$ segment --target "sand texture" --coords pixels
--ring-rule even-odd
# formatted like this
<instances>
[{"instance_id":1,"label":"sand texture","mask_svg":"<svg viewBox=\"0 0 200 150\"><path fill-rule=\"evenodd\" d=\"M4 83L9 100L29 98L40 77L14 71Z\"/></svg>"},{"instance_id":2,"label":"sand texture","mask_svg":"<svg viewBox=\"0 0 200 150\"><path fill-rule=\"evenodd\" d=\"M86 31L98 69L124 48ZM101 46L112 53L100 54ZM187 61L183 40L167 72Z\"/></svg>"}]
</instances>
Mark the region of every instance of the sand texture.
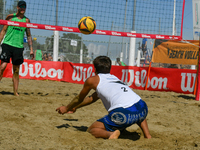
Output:
<instances>
[{"instance_id":1,"label":"sand texture","mask_svg":"<svg viewBox=\"0 0 200 150\"><path fill-rule=\"evenodd\" d=\"M86 131L87 129L93 122L107 114L107 112L100 100L93 104L79 109L73 114L60 115L54 110L59 106L68 104L72 100L74 96L78 94L83 85L63 82L51 81L44 81L20 79L19 88L19 97L13 95L12 78L3 78L0 84L0 150L159 150L163 149L168 150L180 150L184 149L191 150L200 150L200 102L194 100L196 96L170 92L158 92L152 91L134 90L147 103L149 109L149 113L147 117L150 132L153 138L148 140L144 138L141 130L137 125L133 125L123 132L121 134L119 139L113 140L97 139L87 132Z\"/></svg>"}]
</instances>

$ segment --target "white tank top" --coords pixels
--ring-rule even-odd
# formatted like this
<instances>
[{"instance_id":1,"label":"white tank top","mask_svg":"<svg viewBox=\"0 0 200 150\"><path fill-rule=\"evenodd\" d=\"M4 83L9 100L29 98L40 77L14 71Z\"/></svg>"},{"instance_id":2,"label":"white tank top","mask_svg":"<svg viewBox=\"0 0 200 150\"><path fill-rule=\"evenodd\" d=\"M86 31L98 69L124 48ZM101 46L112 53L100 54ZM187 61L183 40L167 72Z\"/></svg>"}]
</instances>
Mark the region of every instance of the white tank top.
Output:
<instances>
[{"instance_id":1,"label":"white tank top","mask_svg":"<svg viewBox=\"0 0 200 150\"><path fill-rule=\"evenodd\" d=\"M141 98L141 97L134 92L133 91L133 90L126 85L115 76L110 74L98 74L100 80L97 86L96 91L98 95L98 96L102 101L107 111L110 111L116 108L122 107L125 108L129 107L138 102Z\"/></svg>"}]
</instances>

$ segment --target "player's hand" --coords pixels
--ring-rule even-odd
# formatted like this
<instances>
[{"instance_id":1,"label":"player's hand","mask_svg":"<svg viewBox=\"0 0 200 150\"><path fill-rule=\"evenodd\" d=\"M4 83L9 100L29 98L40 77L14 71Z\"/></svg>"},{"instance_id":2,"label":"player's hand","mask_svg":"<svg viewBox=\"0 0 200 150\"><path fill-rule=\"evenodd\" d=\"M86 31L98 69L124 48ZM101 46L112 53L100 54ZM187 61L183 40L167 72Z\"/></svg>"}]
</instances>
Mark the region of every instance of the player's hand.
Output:
<instances>
[{"instance_id":1,"label":"player's hand","mask_svg":"<svg viewBox=\"0 0 200 150\"><path fill-rule=\"evenodd\" d=\"M74 108L66 113L71 114L76 112L76 109Z\"/></svg>"},{"instance_id":2,"label":"player's hand","mask_svg":"<svg viewBox=\"0 0 200 150\"><path fill-rule=\"evenodd\" d=\"M56 110L59 114L63 114L66 113L70 114L75 113L76 109L74 107L72 110L68 110L67 106L60 106L62 107L58 107Z\"/></svg>"},{"instance_id":3,"label":"player's hand","mask_svg":"<svg viewBox=\"0 0 200 150\"><path fill-rule=\"evenodd\" d=\"M34 58L34 53L30 53L30 57L32 61Z\"/></svg>"},{"instance_id":4,"label":"player's hand","mask_svg":"<svg viewBox=\"0 0 200 150\"><path fill-rule=\"evenodd\" d=\"M66 106L62 106L60 107L59 107L55 110L60 114L68 113L66 112L68 111Z\"/></svg>"}]
</instances>

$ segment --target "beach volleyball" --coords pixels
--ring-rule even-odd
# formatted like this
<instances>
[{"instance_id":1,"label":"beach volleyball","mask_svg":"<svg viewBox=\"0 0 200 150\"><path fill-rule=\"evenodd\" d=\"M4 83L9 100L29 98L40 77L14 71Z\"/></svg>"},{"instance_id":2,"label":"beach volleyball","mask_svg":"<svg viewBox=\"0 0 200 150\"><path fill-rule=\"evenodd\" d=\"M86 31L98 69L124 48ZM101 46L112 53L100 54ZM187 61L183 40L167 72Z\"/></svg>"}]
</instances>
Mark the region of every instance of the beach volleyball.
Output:
<instances>
[{"instance_id":1,"label":"beach volleyball","mask_svg":"<svg viewBox=\"0 0 200 150\"><path fill-rule=\"evenodd\" d=\"M93 33L96 28L96 24L95 20L91 17L90 16L86 16L84 17L83 17L79 20L78 25L79 31L82 33L88 35L86 34L90 34Z\"/></svg>"}]
</instances>

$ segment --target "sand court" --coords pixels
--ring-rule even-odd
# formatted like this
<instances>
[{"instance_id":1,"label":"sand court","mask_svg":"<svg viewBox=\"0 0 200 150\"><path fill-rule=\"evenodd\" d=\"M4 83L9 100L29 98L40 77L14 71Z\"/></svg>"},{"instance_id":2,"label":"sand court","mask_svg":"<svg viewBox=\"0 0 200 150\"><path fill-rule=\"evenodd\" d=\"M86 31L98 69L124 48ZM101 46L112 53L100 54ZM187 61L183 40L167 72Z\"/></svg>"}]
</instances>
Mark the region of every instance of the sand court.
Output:
<instances>
[{"instance_id":1,"label":"sand court","mask_svg":"<svg viewBox=\"0 0 200 150\"><path fill-rule=\"evenodd\" d=\"M20 79L19 88L19 98L13 95L12 78L3 78L0 84L0 139L0 149L4 150L9 149L24 150L28 149L33 150L59 150L65 149L66 150L113 150L120 150L157 149L193 149L195 150L200 149L200 102L194 100L196 96L170 92L158 92L152 91L134 90L148 104L149 112L147 119L152 139L148 140L143 137L142 132L137 125L133 125L123 132L117 140L96 139L86 131L87 129L93 122L107 114L106 110L100 100L93 104L77 110L74 114L59 115L55 110L59 106L68 104L72 100L74 96L78 94L83 85L63 82L51 81L42 81L36 80Z\"/></svg>"}]
</instances>

